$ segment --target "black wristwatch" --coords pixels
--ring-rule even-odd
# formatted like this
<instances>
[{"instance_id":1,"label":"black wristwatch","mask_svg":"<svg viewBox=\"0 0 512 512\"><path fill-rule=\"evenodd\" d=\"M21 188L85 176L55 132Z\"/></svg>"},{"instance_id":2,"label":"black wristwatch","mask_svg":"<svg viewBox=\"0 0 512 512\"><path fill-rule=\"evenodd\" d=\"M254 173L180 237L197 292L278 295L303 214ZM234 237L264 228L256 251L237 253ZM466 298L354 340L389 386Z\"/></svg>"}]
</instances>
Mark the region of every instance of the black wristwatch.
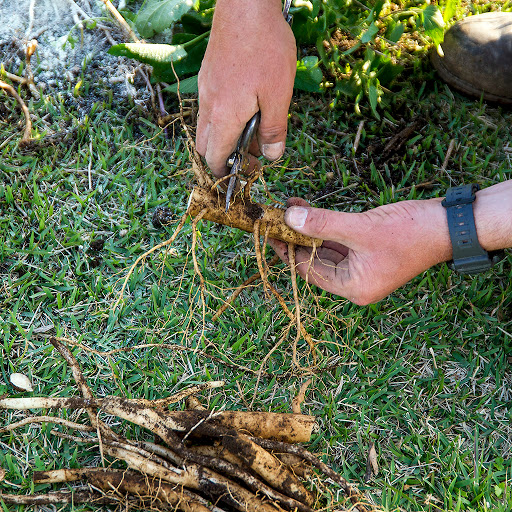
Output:
<instances>
[{"instance_id":1,"label":"black wristwatch","mask_svg":"<svg viewBox=\"0 0 512 512\"><path fill-rule=\"evenodd\" d=\"M447 212L448 224L453 252L453 260L448 263L450 267L460 273L467 274L474 274L486 271L499 261L504 258L505 254L503 250L488 252L482 248L478 240L473 211L473 203L475 199L475 193L481 188L476 184L469 184L448 189L446 196L442 203Z\"/></svg>"}]
</instances>

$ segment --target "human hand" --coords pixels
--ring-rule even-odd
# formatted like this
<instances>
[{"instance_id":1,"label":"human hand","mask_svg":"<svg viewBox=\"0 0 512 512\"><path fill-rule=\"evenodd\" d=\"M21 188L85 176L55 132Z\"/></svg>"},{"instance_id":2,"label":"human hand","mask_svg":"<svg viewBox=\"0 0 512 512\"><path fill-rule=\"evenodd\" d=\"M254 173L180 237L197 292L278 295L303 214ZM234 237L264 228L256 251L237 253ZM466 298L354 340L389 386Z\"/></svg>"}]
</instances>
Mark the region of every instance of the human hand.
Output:
<instances>
[{"instance_id":1,"label":"human hand","mask_svg":"<svg viewBox=\"0 0 512 512\"><path fill-rule=\"evenodd\" d=\"M377 302L414 277L435 264L451 259L452 252L445 210L441 204L441 199L406 201L385 205L363 213L347 213L309 207L308 202L293 197L288 203L289 207L285 215L286 223L300 233L325 240L312 256L312 248L296 247L296 270L303 278L327 291L344 297L359 305ZM280 257L289 264L287 244L273 239L271 245Z\"/></svg>"},{"instance_id":2,"label":"human hand","mask_svg":"<svg viewBox=\"0 0 512 512\"><path fill-rule=\"evenodd\" d=\"M280 0L218 0L216 7L210 38L198 77L199 97L199 115L197 128L196 145L198 152L203 155L215 176L220 177L227 173L226 160L234 150L238 139L248 121L257 111L261 110L261 120L257 136L250 148L250 153L258 157L261 153L270 160L275 160L283 154L285 147L288 109L291 99L296 68L296 48L294 36L282 14Z\"/></svg>"}]
</instances>

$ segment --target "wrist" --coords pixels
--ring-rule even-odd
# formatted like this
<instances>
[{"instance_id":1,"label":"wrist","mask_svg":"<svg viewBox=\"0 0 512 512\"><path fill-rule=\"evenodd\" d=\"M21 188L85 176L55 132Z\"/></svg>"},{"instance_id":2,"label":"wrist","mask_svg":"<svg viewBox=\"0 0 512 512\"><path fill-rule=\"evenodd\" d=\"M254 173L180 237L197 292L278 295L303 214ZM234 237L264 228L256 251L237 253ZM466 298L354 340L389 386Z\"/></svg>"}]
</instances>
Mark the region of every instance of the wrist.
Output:
<instances>
[{"instance_id":1,"label":"wrist","mask_svg":"<svg viewBox=\"0 0 512 512\"><path fill-rule=\"evenodd\" d=\"M446 211L442 204L443 198L434 198L425 201L426 205L426 217L423 221L428 228L428 231L426 235L429 239L431 246L431 256L434 261L432 265L438 264L452 259L452 245L450 236Z\"/></svg>"},{"instance_id":2,"label":"wrist","mask_svg":"<svg viewBox=\"0 0 512 512\"><path fill-rule=\"evenodd\" d=\"M279 15L282 16L282 10L283 6L281 0L217 0L215 10L215 18L226 17L233 24L234 16L236 12L236 23L238 24L247 21L254 21L254 16L258 17L262 15L266 17Z\"/></svg>"},{"instance_id":3,"label":"wrist","mask_svg":"<svg viewBox=\"0 0 512 512\"><path fill-rule=\"evenodd\" d=\"M506 248L512 247L512 179L476 192L476 198L473 203L473 211L478 240L482 248L488 252ZM434 264L451 260L453 256L446 209L441 204L443 198L436 198L425 201L426 206L424 222L427 227L427 235L431 241L431 254Z\"/></svg>"},{"instance_id":4,"label":"wrist","mask_svg":"<svg viewBox=\"0 0 512 512\"><path fill-rule=\"evenodd\" d=\"M477 233L480 244L486 251L493 251L512 247L512 179L481 190L476 193L476 199L473 204L473 208Z\"/></svg>"}]
</instances>

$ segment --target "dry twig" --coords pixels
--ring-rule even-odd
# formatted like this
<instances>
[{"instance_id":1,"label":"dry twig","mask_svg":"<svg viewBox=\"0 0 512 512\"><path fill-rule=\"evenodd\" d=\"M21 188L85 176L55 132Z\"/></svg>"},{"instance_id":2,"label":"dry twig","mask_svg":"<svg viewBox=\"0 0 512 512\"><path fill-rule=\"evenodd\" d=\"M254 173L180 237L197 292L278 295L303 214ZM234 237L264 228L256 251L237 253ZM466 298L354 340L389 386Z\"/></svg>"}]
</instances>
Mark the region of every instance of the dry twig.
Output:
<instances>
[{"instance_id":1,"label":"dry twig","mask_svg":"<svg viewBox=\"0 0 512 512\"><path fill-rule=\"evenodd\" d=\"M16 100L21 108L25 118L25 128L23 136L20 142L20 146L27 143L31 140L31 131L32 125L28 108L23 100L12 86L1 80L0 81L0 88L2 88Z\"/></svg>"}]
</instances>

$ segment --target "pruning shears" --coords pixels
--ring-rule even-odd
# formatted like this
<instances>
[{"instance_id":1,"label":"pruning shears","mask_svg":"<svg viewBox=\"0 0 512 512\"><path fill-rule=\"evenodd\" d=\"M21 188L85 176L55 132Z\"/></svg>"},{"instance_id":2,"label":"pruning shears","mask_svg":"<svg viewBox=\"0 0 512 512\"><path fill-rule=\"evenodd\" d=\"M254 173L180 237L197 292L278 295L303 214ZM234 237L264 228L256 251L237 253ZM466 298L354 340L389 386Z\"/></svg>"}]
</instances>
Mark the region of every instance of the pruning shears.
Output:
<instances>
[{"instance_id":1,"label":"pruning shears","mask_svg":"<svg viewBox=\"0 0 512 512\"><path fill-rule=\"evenodd\" d=\"M249 147L259 127L262 112L258 111L247 123L243 131L238 140L235 151L231 154L227 160L226 165L230 168L231 172L229 173L230 177L226 194L226 202L225 211L228 212L232 196L237 184L237 180L242 172L249 164L249 159L248 155ZM283 10L283 15L288 23L291 24L292 18L289 12L292 0L285 0Z\"/></svg>"}]
</instances>

